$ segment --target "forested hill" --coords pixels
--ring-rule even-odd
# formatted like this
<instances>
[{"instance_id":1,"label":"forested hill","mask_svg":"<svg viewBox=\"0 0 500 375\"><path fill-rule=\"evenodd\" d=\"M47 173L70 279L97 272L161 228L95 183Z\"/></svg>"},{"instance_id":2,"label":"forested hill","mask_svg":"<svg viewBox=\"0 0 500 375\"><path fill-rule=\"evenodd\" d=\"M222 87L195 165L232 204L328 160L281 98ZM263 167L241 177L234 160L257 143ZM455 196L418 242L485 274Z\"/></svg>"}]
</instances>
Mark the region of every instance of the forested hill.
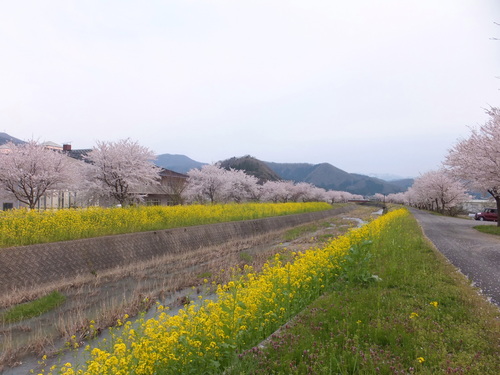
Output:
<instances>
[{"instance_id":1,"label":"forested hill","mask_svg":"<svg viewBox=\"0 0 500 375\"><path fill-rule=\"evenodd\" d=\"M328 190L334 190L347 191L355 194L368 195L372 195L376 193L387 194L401 192L406 190L410 181L403 185L398 185L397 182L389 182L379 179L363 175L350 173L344 171L328 163L315 164L299 163L283 163L265 162L269 167L284 179L298 182L305 181Z\"/></svg>"},{"instance_id":2,"label":"forested hill","mask_svg":"<svg viewBox=\"0 0 500 375\"><path fill-rule=\"evenodd\" d=\"M172 154L162 154L157 156L157 159L155 160L155 164L161 167L180 173L185 173L192 169L196 168L200 168L207 163L198 162L184 155Z\"/></svg>"},{"instance_id":3,"label":"forested hill","mask_svg":"<svg viewBox=\"0 0 500 375\"><path fill-rule=\"evenodd\" d=\"M266 163L255 158L250 156L238 157L240 158L235 157L225 160L221 162L221 167L228 169L231 168L238 170L243 170L246 174L251 175L259 179L259 182L262 183L266 181L277 181L283 179L283 178L269 167Z\"/></svg>"},{"instance_id":4,"label":"forested hill","mask_svg":"<svg viewBox=\"0 0 500 375\"><path fill-rule=\"evenodd\" d=\"M348 173L328 163L315 164L301 163L283 163L265 162L247 155L243 157L234 157L220 162L223 168L232 168L243 171L258 178L261 182L269 180L290 180L296 182L308 182L324 189L346 191L355 194L359 194L368 196L376 193L387 194L406 191L413 181L411 179L389 182L376 178L358 174ZM184 155L161 154L155 163L160 166L183 174L193 168L200 168L207 163L197 162Z\"/></svg>"},{"instance_id":5,"label":"forested hill","mask_svg":"<svg viewBox=\"0 0 500 375\"><path fill-rule=\"evenodd\" d=\"M5 143L11 142L15 144L21 144L26 142L11 136L9 134L2 132L0 132L0 145L7 144Z\"/></svg>"}]
</instances>

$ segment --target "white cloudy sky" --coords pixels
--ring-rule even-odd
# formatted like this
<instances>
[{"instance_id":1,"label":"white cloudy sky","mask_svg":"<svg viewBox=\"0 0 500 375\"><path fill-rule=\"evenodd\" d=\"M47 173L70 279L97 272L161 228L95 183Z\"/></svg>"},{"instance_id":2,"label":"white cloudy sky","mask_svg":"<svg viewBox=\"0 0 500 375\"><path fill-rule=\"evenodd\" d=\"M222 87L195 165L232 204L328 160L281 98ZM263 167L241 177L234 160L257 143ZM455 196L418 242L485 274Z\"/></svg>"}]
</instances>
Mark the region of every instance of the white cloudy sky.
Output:
<instances>
[{"instance_id":1,"label":"white cloudy sky","mask_svg":"<svg viewBox=\"0 0 500 375\"><path fill-rule=\"evenodd\" d=\"M328 162L349 172L394 174L412 177L437 167L456 140L469 134L469 127L485 123L484 107L500 105L500 39L500 25L500 0L282 0L50 1L0 0L0 130L18 138L61 143L71 142L74 148L90 148L99 140L112 141L125 138L136 140L158 153L184 154L198 161L209 162L249 154L262 160L280 162Z\"/></svg>"}]
</instances>

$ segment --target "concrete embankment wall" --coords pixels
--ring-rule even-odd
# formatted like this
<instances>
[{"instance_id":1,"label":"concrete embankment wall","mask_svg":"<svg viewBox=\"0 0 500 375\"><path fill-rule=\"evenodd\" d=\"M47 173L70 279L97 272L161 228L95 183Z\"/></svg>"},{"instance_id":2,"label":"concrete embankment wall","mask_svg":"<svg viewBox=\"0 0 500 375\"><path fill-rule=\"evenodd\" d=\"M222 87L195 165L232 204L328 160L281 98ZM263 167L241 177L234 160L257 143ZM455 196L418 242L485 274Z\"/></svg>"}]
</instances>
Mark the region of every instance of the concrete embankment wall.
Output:
<instances>
[{"instance_id":1,"label":"concrete embankment wall","mask_svg":"<svg viewBox=\"0 0 500 375\"><path fill-rule=\"evenodd\" d=\"M244 239L270 232L289 228L349 211L353 208L349 206L325 211L234 222L205 225L101 237L0 249L0 284L3 291L19 287L44 284L54 281L76 277L77 275L88 274L145 261L168 254L186 252L203 247L221 244L230 240Z\"/></svg>"}]
</instances>

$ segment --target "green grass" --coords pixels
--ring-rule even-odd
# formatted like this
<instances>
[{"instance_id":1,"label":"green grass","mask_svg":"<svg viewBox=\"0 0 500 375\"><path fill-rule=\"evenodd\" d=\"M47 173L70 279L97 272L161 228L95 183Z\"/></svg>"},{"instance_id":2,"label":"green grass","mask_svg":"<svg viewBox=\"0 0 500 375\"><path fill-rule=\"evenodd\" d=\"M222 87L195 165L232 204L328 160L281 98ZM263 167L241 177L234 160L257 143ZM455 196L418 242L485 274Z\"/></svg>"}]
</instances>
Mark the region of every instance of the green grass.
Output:
<instances>
[{"instance_id":1,"label":"green grass","mask_svg":"<svg viewBox=\"0 0 500 375\"><path fill-rule=\"evenodd\" d=\"M500 333L499 310L479 296L466 279L459 273L425 240L415 220L411 216L392 226L378 241L352 252L349 264L334 287L266 341L263 347L256 347L243 353L227 374L389 374L395 373L416 374L458 373L467 374L498 374L500 367ZM366 275L378 275L372 279Z\"/></svg>"},{"instance_id":2,"label":"green grass","mask_svg":"<svg viewBox=\"0 0 500 375\"><path fill-rule=\"evenodd\" d=\"M212 272L204 272L199 274L198 273L197 277L202 279L209 278L212 276Z\"/></svg>"},{"instance_id":3,"label":"green grass","mask_svg":"<svg viewBox=\"0 0 500 375\"><path fill-rule=\"evenodd\" d=\"M33 301L14 306L4 312L0 316L0 321L6 323L11 323L24 320L41 315L55 308L64 302L66 298L64 295L59 292L55 291L34 301Z\"/></svg>"},{"instance_id":4,"label":"green grass","mask_svg":"<svg viewBox=\"0 0 500 375\"><path fill-rule=\"evenodd\" d=\"M252 262L253 258L250 254L244 251L243 251L239 253L239 257L240 259L248 264Z\"/></svg>"},{"instance_id":5,"label":"green grass","mask_svg":"<svg viewBox=\"0 0 500 375\"><path fill-rule=\"evenodd\" d=\"M309 225L305 225L297 227L296 227L287 231L286 232L284 236L284 240L288 242L288 241L292 241L302 236L303 234L316 231L320 228L315 224L307 224Z\"/></svg>"},{"instance_id":6,"label":"green grass","mask_svg":"<svg viewBox=\"0 0 500 375\"><path fill-rule=\"evenodd\" d=\"M307 233L312 233L317 231L323 228L329 228L332 224L328 221L324 221L324 222L312 224L308 224L293 228L285 232L284 236L284 240L288 242L296 239L302 236ZM321 239L320 242L325 242L332 239L333 235L329 234L327 235L321 235Z\"/></svg>"},{"instance_id":7,"label":"green grass","mask_svg":"<svg viewBox=\"0 0 500 375\"><path fill-rule=\"evenodd\" d=\"M500 235L500 227L491 225L479 225L481 226L476 226L473 228L481 232L490 234L499 235Z\"/></svg>"}]
</instances>

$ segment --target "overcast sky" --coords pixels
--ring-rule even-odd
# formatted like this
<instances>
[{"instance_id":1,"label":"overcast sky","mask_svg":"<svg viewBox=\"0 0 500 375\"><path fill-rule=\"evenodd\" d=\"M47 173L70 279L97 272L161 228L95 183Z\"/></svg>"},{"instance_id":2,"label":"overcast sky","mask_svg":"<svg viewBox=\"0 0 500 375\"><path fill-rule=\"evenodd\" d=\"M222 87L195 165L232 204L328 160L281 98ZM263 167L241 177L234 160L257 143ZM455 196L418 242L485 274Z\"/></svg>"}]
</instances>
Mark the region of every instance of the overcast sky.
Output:
<instances>
[{"instance_id":1,"label":"overcast sky","mask_svg":"<svg viewBox=\"0 0 500 375\"><path fill-rule=\"evenodd\" d=\"M0 130L18 138L72 144L73 148L91 148L97 140L108 141L130 138L158 153L184 154L198 161L211 163L234 156L252 155L264 161L287 162L330 163L349 172L394 174L402 176L415 176L438 167L449 149L461 138L468 136L470 127L486 122L485 108L500 104L500 39L500 25L500 0L301 0L102 1L25 1L0 0Z\"/></svg>"}]
</instances>

